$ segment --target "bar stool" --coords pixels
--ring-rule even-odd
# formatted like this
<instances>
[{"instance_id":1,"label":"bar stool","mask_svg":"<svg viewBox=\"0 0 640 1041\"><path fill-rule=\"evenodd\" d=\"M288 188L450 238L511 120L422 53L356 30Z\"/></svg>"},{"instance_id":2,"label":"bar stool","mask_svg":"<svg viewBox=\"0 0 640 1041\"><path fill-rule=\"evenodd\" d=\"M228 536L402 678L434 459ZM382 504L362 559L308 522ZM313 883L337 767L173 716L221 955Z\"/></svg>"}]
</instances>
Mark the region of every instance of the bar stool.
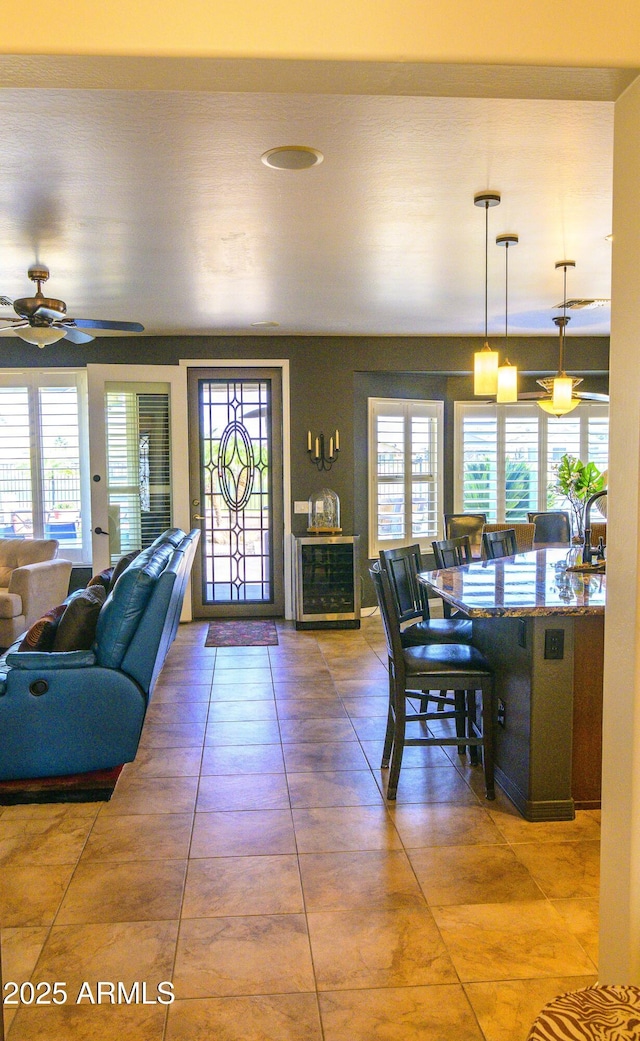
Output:
<instances>
[{"instance_id":1,"label":"bar stool","mask_svg":"<svg viewBox=\"0 0 640 1041\"><path fill-rule=\"evenodd\" d=\"M483 528L483 535L489 533L498 532L507 530L515 532L516 552L520 553L533 551L534 546L535 524L531 522L507 522L485 524Z\"/></svg>"},{"instance_id":2,"label":"bar stool","mask_svg":"<svg viewBox=\"0 0 640 1041\"><path fill-rule=\"evenodd\" d=\"M527 512L528 521L535 524L534 537L534 543L538 544L551 543L570 543L571 537L571 524L569 514L565 511L547 511L545 512Z\"/></svg>"},{"instance_id":3,"label":"bar stool","mask_svg":"<svg viewBox=\"0 0 640 1041\"><path fill-rule=\"evenodd\" d=\"M513 529L506 528L506 529L490 531L483 531L482 542L483 550L483 554L486 560L491 560L507 556L512 556L516 554L518 550L516 540L516 535Z\"/></svg>"},{"instance_id":4,"label":"bar stool","mask_svg":"<svg viewBox=\"0 0 640 1041\"><path fill-rule=\"evenodd\" d=\"M473 560L469 535L443 540L432 541L432 547L437 569L448 568L470 564Z\"/></svg>"},{"instance_id":5,"label":"bar stool","mask_svg":"<svg viewBox=\"0 0 640 1041\"><path fill-rule=\"evenodd\" d=\"M401 628L401 639L403 646L417 646L434 643L470 643L472 638L472 625L469 620L447 618L431 618L426 594L422 590L417 580L418 571L423 570L420 547L416 544L411 546L390 550L380 550L380 565L387 572Z\"/></svg>"},{"instance_id":6,"label":"bar stool","mask_svg":"<svg viewBox=\"0 0 640 1041\"><path fill-rule=\"evenodd\" d=\"M466 644L428 644L421 646L403 647L400 638L399 621L387 571L371 567L370 573L380 608L387 646L390 683L390 699L381 768L390 767L386 793L388 801L396 798L404 747L409 745L469 747L482 750L486 795L489 800L495 799L493 748L493 673L487 661L477 649ZM406 724L412 722L428 723L453 718L456 726L456 736L406 737ZM413 711L411 700L423 701L419 692L429 692L429 697L443 706L444 711ZM476 692L481 694L481 728L476 724ZM446 693L452 690L465 691L463 700L447 698Z\"/></svg>"},{"instance_id":7,"label":"bar stool","mask_svg":"<svg viewBox=\"0 0 640 1041\"><path fill-rule=\"evenodd\" d=\"M472 548L479 557L480 551L482 530L487 518L486 513L454 513L452 514L444 514L444 528L446 539L458 538L467 535L470 539Z\"/></svg>"}]
</instances>

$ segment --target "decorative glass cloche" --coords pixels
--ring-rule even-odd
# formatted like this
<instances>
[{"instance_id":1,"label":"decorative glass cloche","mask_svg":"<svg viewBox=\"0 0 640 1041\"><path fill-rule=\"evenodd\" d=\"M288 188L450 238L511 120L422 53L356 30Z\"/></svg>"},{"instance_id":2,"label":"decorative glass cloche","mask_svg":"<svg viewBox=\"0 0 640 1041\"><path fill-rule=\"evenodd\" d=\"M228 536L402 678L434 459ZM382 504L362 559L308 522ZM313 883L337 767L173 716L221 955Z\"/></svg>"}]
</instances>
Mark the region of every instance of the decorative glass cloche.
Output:
<instances>
[{"instance_id":1,"label":"decorative glass cloche","mask_svg":"<svg viewBox=\"0 0 640 1041\"><path fill-rule=\"evenodd\" d=\"M338 495L332 490L328 488L324 488L308 497L308 532L313 533L341 533L340 520L340 503Z\"/></svg>"}]
</instances>

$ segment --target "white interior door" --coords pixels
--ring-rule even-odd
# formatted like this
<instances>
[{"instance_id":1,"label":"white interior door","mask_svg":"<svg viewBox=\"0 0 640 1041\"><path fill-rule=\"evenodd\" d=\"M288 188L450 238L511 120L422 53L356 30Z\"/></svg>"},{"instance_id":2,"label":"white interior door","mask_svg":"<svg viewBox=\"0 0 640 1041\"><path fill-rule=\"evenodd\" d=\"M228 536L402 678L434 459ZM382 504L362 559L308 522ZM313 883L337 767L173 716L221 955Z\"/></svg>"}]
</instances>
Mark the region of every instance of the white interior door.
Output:
<instances>
[{"instance_id":1,"label":"white interior door","mask_svg":"<svg viewBox=\"0 0 640 1041\"><path fill-rule=\"evenodd\" d=\"M189 531L188 476L183 462L187 452L186 392L186 371L179 366L88 365L89 430L93 568L95 573L108 567L113 558L143 544L145 524L154 518L162 518L162 527L174 525ZM168 438L166 467L154 467L153 427L161 424Z\"/></svg>"}]
</instances>

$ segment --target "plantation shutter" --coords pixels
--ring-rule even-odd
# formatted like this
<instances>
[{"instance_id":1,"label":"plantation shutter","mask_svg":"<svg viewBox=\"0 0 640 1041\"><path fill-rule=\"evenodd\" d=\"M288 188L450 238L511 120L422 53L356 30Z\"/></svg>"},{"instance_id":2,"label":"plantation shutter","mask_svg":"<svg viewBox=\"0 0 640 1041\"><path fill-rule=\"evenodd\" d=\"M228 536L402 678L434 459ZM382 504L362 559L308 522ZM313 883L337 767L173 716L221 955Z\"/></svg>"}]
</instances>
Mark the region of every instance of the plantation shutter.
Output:
<instances>
[{"instance_id":1,"label":"plantation shutter","mask_svg":"<svg viewBox=\"0 0 640 1041\"><path fill-rule=\"evenodd\" d=\"M554 490L557 463L565 453L593 462L602 470L606 469L608 452L608 406L583 402L571 415L558 419L544 414L532 403L505 405L458 402L455 407L455 510L463 512L485 512L489 522L526 522L528 511L568 508L566 502Z\"/></svg>"},{"instance_id":2,"label":"plantation shutter","mask_svg":"<svg viewBox=\"0 0 640 1041\"><path fill-rule=\"evenodd\" d=\"M29 373L5 373L0 376L0 533L1 537L54 538L60 542L60 555L79 562L90 557L88 548L89 528L88 482L86 453L81 453L81 445L86 445L85 411L82 406L85 375L77 371L34 370Z\"/></svg>"},{"instance_id":3,"label":"plantation shutter","mask_svg":"<svg viewBox=\"0 0 640 1041\"><path fill-rule=\"evenodd\" d=\"M106 388L106 437L110 558L114 562L124 553L150 545L171 523L169 391L165 384L109 384Z\"/></svg>"},{"instance_id":4,"label":"plantation shutter","mask_svg":"<svg viewBox=\"0 0 640 1041\"><path fill-rule=\"evenodd\" d=\"M427 548L430 540L438 537L442 507L442 403L401 399L369 399L370 445L370 530L369 548L370 556L376 556L380 548L390 548L420 542Z\"/></svg>"}]
</instances>

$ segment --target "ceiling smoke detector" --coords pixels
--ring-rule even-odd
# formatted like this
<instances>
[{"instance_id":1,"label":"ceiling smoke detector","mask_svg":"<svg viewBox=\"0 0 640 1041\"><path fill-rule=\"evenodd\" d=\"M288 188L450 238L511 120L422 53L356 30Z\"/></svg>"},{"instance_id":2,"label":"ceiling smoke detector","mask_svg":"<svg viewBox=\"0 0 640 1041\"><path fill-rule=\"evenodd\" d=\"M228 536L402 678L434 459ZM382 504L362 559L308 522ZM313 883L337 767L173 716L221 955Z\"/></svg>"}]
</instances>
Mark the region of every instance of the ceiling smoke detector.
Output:
<instances>
[{"instance_id":1,"label":"ceiling smoke detector","mask_svg":"<svg viewBox=\"0 0 640 1041\"><path fill-rule=\"evenodd\" d=\"M324 157L322 153L316 149L306 146L292 146L276 147L268 150L261 157L263 163L271 168L285 170L297 170L308 169L321 163Z\"/></svg>"}]
</instances>

